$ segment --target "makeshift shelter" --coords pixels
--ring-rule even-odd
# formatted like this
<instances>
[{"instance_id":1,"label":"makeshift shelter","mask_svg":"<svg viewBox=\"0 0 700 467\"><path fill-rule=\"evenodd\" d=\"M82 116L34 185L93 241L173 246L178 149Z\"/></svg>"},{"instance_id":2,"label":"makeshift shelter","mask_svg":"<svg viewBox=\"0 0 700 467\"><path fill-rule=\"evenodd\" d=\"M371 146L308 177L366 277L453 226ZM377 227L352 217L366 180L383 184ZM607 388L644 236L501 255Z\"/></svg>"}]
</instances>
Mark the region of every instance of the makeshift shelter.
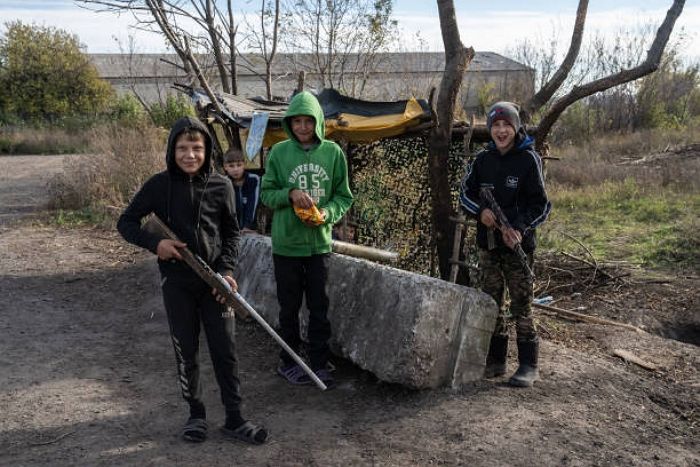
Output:
<instances>
[{"instance_id":1,"label":"makeshift shelter","mask_svg":"<svg viewBox=\"0 0 700 467\"><path fill-rule=\"evenodd\" d=\"M410 99L391 102L373 102L356 99L342 95L334 89L325 89L317 96L324 113L326 128L326 135L329 139L345 143L369 143L385 138L395 137L418 131L424 130L432 125L432 116L429 103L424 99ZM217 149L221 154L230 145L241 147L246 152L247 140L252 137L260 139L261 144L254 146L258 149L268 148L274 144L287 138L282 127L282 121L288 103L268 101L258 98L245 98L231 94L217 93L218 102L215 106L206 93L196 88L180 87L194 102L201 119L208 124L217 138ZM258 115L264 114L266 122L262 128L256 128L254 121ZM247 154L250 160L254 159L257 154ZM253 134L262 130L264 134Z\"/></svg>"}]
</instances>

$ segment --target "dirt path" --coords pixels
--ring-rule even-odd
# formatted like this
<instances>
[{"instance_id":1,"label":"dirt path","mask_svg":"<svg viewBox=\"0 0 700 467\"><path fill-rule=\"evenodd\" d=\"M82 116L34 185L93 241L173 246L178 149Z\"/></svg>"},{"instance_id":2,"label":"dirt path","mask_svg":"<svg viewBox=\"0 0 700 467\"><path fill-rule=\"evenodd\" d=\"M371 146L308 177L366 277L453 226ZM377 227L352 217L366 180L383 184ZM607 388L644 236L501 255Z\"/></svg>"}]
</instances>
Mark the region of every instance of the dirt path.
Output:
<instances>
[{"instance_id":1,"label":"dirt path","mask_svg":"<svg viewBox=\"0 0 700 467\"><path fill-rule=\"evenodd\" d=\"M239 326L238 337L246 415L265 423L271 430L270 444L255 448L225 440L215 430L202 446L180 442L177 431L187 415L176 382L174 359L154 273L153 258L121 242L112 232L88 229L65 230L22 217L44 201L44 180L34 174L60 171L60 159L43 157L0 157L0 415L0 465L391 465L700 465L698 434L700 391L700 348L654 335L601 326L576 324L542 318L545 334L542 359L543 381L531 390L510 389L498 381L481 381L456 394L447 390L414 392L384 383L342 361L338 362L339 388L324 394L311 387L288 387L274 373L277 351L273 341L255 324ZM203 349L203 384L212 427L224 421L209 358ZM610 355L613 348L622 348L660 366L654 374ZM696 302L689 303L688 313L697 313Z\"/></svg>"}]
</instances>

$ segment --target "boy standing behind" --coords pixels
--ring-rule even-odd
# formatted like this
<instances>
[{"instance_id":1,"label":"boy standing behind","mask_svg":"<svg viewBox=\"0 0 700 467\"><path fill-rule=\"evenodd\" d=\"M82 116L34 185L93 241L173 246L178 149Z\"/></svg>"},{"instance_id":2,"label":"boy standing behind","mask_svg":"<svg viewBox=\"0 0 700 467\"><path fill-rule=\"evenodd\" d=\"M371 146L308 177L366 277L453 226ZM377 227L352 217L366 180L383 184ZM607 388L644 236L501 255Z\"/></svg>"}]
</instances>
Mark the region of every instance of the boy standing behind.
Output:
<instances>
[{"instance_id":1,"label":"boy standing behind","mask_svg":"<svg viewBox=\"0 0 700 467\"><path fill-rule=\"evenodd\" d=\"M256 220L255 216L259 197L260 177L255 174L247 173L245 166L245 158L241 150L234 148L230 148L224 155L224 169L230 180L232 181L235 192L236 212L238 223L242 233L251 233L256 231Z\"/></svg>"},{"instance_id":2,"label":"boy standing behind","mask_svg":"<svg viewBox=\"0 0 700 467\"><path fill-rule=\"evenodd\" d=\"M273 211L272 232L272 247L278 300L280 307L279 317L281 336L294 351L298 351L301 341L299 325L299 311L304 293L309 311L308 339L311 368L329 388L335 384L326 367L329 356L328 341L332 332L327 317L329 301L326 288L329 255L331 251L331 226L340 219L352 204L353 197L349 188L347 163L341 148L335 143L325 139L325 123L322 109L317 99L309 92L301 92L292 99L283 121L283 127L289 139L273 146L266 163L266 170L262 180L261 200ZM312 381L284 350L280 353L281 361L278 373L292 384L307 384ZM295 209L310 209L318 207L321 218L303 221L295 213Z\"/></svg>"},{"instance_id":3,"label":"boy standing behind","mask_svg":"<svg viewBox=\"0 0 700 467\"><path fill-rule=\"evenodd\" d=\"M186 117L177 121L171 129L166 152L167 169L146 181L119 219L117 226L120 233L127 241L157 254L164 302L175 352L182 395L189 405L190 415L182 431L182 438L193 443L206 440L208 428L199 377L199 341L200 327L204 327L217 381L226 411L226 421L222 430L226 435L254 444L264 443L268 435L264 429L243 419L240 411L241 399L239 388L238 363L235 348L233 314L228 312L224 300L184 263L178 249L186 246L214 269L236 290L237 286L232 274L237 255L240 235L235 213L233 189L229 180L211 170L212 157L212 140L206 127L198 120ZM182 242L160 238L141 228L141 220L152 212L162 219Z\"/></svg>"},{"instance_id":4,"label":"boy standing behind","mask_svg":"<svg viewBox=\"0 0 700 467\"><path fill-rule=\"evenodd\" d=\"M524 268L514 250L519 243L527 256L530 269L536 244L535 228L546 220L551 208L545 189L540 156L534 149L534 140L527 135L520 119L517 106L509 102L498 102L492 106L487 115L487 125L492 140L486 149L478 154L469 167L461 186L460 203L465 211L477 219L477 239L479 267L481 272L482 289L497 302L500 312L490 344L485 373L486 378L505 375L508 341L508 333L503 306L506 286L510 295L510 312L516 323L519 368L509 381L512 386L530 387L539 377L538 367L539 339L532 317L533 278ZM480 188L490 187L494 197L512 227L501 231L501 235L494 235L495 245L489 245L489 231L493 234L497 224L495 214L483 205L480 196Z\"/></svg>"}]
</instances>

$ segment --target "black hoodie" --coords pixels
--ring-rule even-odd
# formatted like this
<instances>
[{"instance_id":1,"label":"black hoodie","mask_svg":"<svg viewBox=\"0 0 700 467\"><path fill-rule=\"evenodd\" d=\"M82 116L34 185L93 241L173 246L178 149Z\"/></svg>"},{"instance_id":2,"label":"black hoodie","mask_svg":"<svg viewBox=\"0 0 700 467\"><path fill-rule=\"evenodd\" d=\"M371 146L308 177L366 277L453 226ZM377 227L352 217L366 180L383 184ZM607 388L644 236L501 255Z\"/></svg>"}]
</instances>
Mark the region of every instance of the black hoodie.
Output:
<instances>
[{"instance_id":1,"label":"black hoodie","mask_svg":"<svg viewBox=\"0 0 700 467\"><path fill-rule=\"evenodd\" d=\"M229 179L212 170L212 141L208 129L197 119L185 117L180 119L173 125L168 139L166 157L167 170L153 176L142 186L118 220L117 229L126 241L156 253L160 239L151 233L141 229L141 219L153 212L196 254L206 261L214 270L224 275L232 275L237 254L240 235L235 212L234 190ZM205 161L199 172L191 177L178 167L175 160L175 143L178 136L186 129L196 129L205 135ZM182 270L188 268L184 263L158 260L162 272Z\"/></svg>"},{"instance_id":2,"label":"black hoodie","mask_svg":"<svg viewBox=\"0 0 700 467\"><path fill-rule=\"evenodd\" d=\"M514 147L505 154L501 155L492 141L486 149L479 153L469 167L461 186L460 199L461 206L466 213L478 219L483 209L479 195L480 188L486 185L494 187L494 197L504 213L512 227L520 231L523 236L522 247L525 252L533 252L536 246L535 228L547 219L551 206L545 190L540 157L533 147L534 140L523 133L517 133ZM487 230L484 224L477 222L477 245L482 248L487 248ZM501 235L495 235L497 246L504 246Z\"/></svg>"}]
</instances>

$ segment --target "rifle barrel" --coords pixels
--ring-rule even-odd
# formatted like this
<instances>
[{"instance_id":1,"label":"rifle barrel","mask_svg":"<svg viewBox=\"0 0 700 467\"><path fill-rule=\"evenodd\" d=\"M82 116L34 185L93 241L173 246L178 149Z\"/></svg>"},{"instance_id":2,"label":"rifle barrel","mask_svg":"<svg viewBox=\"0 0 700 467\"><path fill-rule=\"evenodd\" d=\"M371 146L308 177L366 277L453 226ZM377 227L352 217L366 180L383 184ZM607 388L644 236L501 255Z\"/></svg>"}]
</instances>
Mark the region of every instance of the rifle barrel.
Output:
<instances>
[{"instance_id":1,"label":"rifle barrel","mask_svg":"<svg viewBox=\"0 0 700 467\"><path fill-rule=\"evenodd\" d=\"M186 247L179 249L184 262L210 286L227 298L227 305L235 307L243 307L294 360L321 390L326 390L327 387L296 353L288 345L276 332L238 292L234 292L221 282L224 278L218 279L216 273L199 257ZM153 214L144 225L144 229L168 239L180 241L173 231L154 214Z\"/></svg>"}]
</instances>

